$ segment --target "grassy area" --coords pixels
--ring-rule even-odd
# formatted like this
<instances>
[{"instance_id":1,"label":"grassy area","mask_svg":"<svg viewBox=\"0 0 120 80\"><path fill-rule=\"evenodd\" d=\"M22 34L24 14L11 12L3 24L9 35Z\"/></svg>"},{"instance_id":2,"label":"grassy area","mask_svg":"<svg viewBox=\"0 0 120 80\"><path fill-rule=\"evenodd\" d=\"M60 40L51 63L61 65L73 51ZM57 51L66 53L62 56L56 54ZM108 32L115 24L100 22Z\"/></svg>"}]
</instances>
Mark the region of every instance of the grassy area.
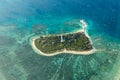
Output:
<instances>
[{"instance_id":1,"label":"grassy area","mask_svg":"<svg viewBox=\"0 0 120 80\"><path fill-rule=\"evenodd\" d=\"M51 36L45 37L41 37L35 40L35 44L37 48L41 50L41 51L45 53L49 53L49 54L57 51L61 51L65 49L67 50L80 51L84 51L91 50L93 48L89 40L90 39L86 37L84 33L82 33L78 32L80 33L75 33L71 34L63 35L64 42L61 42L61 35L57 36Z\"/></svg>"}]
</instances>

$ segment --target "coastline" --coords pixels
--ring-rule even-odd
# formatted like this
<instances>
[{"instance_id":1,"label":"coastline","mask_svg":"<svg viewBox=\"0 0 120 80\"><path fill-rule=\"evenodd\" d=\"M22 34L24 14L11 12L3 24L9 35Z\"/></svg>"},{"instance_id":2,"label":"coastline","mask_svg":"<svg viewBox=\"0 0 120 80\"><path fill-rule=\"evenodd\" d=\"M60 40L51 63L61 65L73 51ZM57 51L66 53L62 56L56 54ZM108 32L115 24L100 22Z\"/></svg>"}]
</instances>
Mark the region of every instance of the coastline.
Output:
<instances>
[{"instance_id":1,"label":"coastline","mask_svg":"<svg viewBox=\"0 0 120 80\"><path fill-rule=\"evenodd\" d=\"M70 54L74 54L78 55L79 54L84 55L88 55L94 53L96 51L94 47L92 47L94 48L88 51L76 51L68 50L64 49L63 51L59 51L52 53L48 54L44 53L41 51L36 47L34 42L36 42L34 41L40 37L40 35L38 35L33 37L32 37L30 41L30 45L31 45L33 50L38 54L45 56L54 56L60 54L64 53L62 54L66 53ZM80 32L84 32L85 34L89 39L91 43L92 46L92 42L89 36L86 31L82 30L78 30L76 31L72 33L73 32L62 34L62 35L72 34ZM61 35L61 34L57 34L54 36L57 36ZM44 35L47 36L52 36L54 35Z\"/></svg>"}]
</instances>

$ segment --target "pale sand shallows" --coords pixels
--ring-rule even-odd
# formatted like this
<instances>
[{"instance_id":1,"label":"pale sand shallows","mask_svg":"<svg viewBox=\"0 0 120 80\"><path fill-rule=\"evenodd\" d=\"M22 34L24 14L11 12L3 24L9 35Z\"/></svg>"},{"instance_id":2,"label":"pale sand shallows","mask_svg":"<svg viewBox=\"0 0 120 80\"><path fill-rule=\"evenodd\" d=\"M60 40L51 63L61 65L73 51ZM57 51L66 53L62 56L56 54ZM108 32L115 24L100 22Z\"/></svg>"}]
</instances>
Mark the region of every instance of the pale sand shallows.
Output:
<instances>
[{"instance_id":1,"label":"pale sand shallows","mask_svg":"<svg viewBox=\"0 0 120 80\"><path fill-rule=\"evenodd\" d=\"M88 51L73 51L64 49L63 51L56 51L58 52L48 54L44 53L38 49L35 45L35 40L39 38L40 38L39 34L38 36L34 36L32 39L31 37L30 44L35 52L44 56L53 56L59 54L66 53L73 54L77 54L88 55L94 53L96 51L94 47L92 47L94 48ZM89 39L92 45L92 42L89 36L88 35L87 33L86 35L86 31L85 34ZM75 32L74 33L80 32L84 32L83 30L79 30ZM63 33L63 35L64 35L64 34Z\"/></svg>"}]
</instances>

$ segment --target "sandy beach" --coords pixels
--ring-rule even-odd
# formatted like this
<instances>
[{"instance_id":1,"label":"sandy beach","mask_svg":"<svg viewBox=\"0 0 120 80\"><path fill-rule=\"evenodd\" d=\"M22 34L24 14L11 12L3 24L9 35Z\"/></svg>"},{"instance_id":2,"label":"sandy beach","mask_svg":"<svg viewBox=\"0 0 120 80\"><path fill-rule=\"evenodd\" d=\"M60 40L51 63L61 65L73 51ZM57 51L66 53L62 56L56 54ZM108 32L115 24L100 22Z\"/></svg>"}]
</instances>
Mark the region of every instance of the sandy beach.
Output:
<instances>
[{"instance_id":1,"label":"sandy beach","mask_svg":"<svg viewBox=\"0 0 120 80\"><path fill-rule=\"evenodd\" d=\"M35 52L38 54L45 56L52 56L65 53L72 54L77 54L78 55L79 54L84 55L88 55L94 53L96 51L94 47L92 47L94 48L88 51L77 51L67 50L65 49L61 51L56 51L58 52L48 54L44 53L38 49L35 45L35 40L39 38L41 36L37 35L39 36L35 36L31 38L30 43L30 44ZM73 33L84 32L84 30L77 30L77 31L72 33L73 34ZM92 45L92 42L89 36L88 35L86 31L85 34L89 39ZM71 34L71 33L70 33L67 33L65 34L62 35ZM62 34L58 34L58 36L60 35ZM47 36L51 36L53 35L49 35Z\"/></svg>"}]
</instances>

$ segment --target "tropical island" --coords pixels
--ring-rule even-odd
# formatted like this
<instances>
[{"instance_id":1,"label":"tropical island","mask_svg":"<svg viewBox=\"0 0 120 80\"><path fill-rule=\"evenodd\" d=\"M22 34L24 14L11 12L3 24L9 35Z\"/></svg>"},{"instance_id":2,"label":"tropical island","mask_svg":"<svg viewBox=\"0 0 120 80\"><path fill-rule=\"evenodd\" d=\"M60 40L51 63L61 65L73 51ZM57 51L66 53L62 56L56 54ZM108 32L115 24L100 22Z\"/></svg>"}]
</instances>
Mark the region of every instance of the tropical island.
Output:
<instances>
[{"instance_id":1,"label":"tropical island","mask_svg":"<svg viewBox=\"0 0 120 80\"><path fill-rule=\"evenodd\" d=\"M92 42L90 38L86 32L87 22L86 24L84 20L80 20L81 26L84 28L81 30L79 30L75 32L71 33L62 34L52 35L40 35L34 36L31 40L31 42L30 42L33 49L36 53L46 56L51 56L63 53L79 54L83 54L85 55L92 54L95 50L92 44Z\"/></svg>"}]
</instances>

